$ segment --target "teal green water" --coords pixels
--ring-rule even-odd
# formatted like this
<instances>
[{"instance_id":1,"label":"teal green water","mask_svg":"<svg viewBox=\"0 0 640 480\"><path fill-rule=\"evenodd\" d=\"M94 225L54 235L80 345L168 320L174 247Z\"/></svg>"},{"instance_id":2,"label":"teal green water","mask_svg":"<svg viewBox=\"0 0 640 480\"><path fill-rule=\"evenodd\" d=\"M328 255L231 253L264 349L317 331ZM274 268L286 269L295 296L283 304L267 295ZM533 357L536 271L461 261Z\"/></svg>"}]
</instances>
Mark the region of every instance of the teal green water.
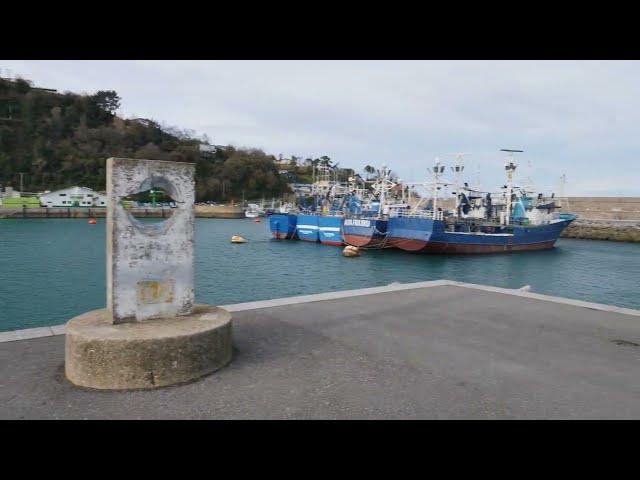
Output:
<instances>
[{"instance_id":1,"label":"teal green water","mask_svg":"<svg viewBox=\"0 0 640 480\"><path fill-rule=\"evenodd\" d=\"M196 227L196 301L218 305L340 290L384 285L394 282L411 282L438 279L447 279L512 288L530 284L534 292L640 309L640 244L564 239L559 240L555 249L548 251L466 256L428 256L393 250L367 251L359 258L343 258L340 248L300 242L269 240L268 222L256 223L251 220L197 219ZM97 225L88 225L86 219L17 219L0 221L0 331L61 324L76 315L105 305L105 220L99 219ZM231 244L229 240L236 233L253 240L246 244Z\"/></svg>"}]
</instances>

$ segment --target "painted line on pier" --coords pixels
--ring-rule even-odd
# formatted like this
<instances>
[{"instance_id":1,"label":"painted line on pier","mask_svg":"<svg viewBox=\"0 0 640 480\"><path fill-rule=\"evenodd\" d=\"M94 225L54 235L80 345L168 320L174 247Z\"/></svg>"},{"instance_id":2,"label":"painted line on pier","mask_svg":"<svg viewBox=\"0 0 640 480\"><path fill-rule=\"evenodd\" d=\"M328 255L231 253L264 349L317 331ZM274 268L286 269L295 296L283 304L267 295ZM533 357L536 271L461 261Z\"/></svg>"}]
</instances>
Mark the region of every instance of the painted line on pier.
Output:
<instances>
[{"instance_id":1,"label":"painted line on pier","mask_svg":"<svg viewBox=\"0 0 640 480\"><path fill-rule=\"evenodd\" d=\"M550 302L602 311L634 316L640 316L640 310L584 301L562 297L559 297L536 293L529 291L517 289L512 289L453 281L448 281L449 285L486 291L505 294L527 298L536 299Z\"/></svg>"},{"instance_id":2,"label":"painted line on pier","mask_svg":"<svg viewBox=\"0 0 640 480\"><path fill-rule=\"evenodd\" d=\"M0 343L43 337L56 335L64 333L64 325L58 325L60 326L48 327L41 327L17 330L2 332L0 332ZM62 326L62 331L58 328Z\"/></svg>"},{"instance_id":3,"label":"painted line on pier","mask_svg":"<svg viewBox=\"0 0 640 480\"><path fill-rule=\"evenodd\" d=\"M218 306L232 312L236 312L331 300L399 291L442 286L454 286L533 299L601 311L640 317L640 310L626 308L603 304L539 294L524 290L504 288L446 280L437 280L402 284L398 282L383 286L306 295ZM19 330L0 332L0 343L65 334L65 324L47 327L42 327Z\"/></svg>"},{"instance_id":4,"label":"painted line on pier","mask_svg":"<svg viewBox=\"0 0 640 480\"><path fill-rule=\"evenodd\" d=\"M449 280L436 280L434 281L417 282L408 284L394 283L385 286L366 288L362 289L348 290L282 298L269 300L250 302L219 306L229 311L234 312L275 307L329 300L333 300L358 296L397 291L448 285Z\"/></svg>"}]
</instances>

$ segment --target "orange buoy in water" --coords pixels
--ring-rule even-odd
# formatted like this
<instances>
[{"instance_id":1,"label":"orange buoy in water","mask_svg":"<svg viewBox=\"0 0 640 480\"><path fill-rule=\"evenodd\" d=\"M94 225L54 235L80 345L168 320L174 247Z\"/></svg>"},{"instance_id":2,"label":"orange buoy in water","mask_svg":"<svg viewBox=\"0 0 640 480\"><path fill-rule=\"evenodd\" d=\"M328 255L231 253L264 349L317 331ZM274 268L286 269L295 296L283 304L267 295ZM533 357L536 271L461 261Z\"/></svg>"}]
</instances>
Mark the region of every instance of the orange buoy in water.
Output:
<instances>
[{"instance_id":1,"label":"orange buoy in water","mask_svg":"<svg viewBox=\"0 0 640 480\"><path fill-rule=\"evenodd\" d=\"M256 218L255 221L256 223L260 223L262 221L258 218Z\"/></svg>"},{"instance_id":2,"label":"orange buoy in water","mask_svg":"<svg viewBox=\"0 0 640 480\"><path fill-rule=\"evenodd\" d=\"M237 235L235 235L231 237L231 242L234 243L247 243L247 241L244 237Z\"/></svg>"},{"instance_id":3,"label":"orange buoy in water","mask_svg":"<svg viewBox=\"0 0 640 480\"><path fill-rule=\"evenodd\" d=\"M97 220L93 218L90 218L88 221L89 224L97 224Z\"/></svg>"},{"instance_id":4,"label":"orange buoy in water","mask_svg":"<svg viewBox=\"0 0 640 480\"><path fill-rule=\"evenodd\" d=\"M359 248L354 246L349 245L344 248L343 252L342 252L345 257L356 257L360 256L360 250Z\"/></svg>"}]
</instances>

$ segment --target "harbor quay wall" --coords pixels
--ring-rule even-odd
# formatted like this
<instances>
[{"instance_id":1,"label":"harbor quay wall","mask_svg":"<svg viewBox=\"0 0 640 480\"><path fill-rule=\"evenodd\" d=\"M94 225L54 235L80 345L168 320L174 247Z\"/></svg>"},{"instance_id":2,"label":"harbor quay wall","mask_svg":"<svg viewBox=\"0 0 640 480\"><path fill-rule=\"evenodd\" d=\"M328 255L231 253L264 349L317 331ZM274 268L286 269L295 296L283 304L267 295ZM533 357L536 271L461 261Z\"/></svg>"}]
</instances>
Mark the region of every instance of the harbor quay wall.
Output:
<instances>
[{"instance_id":1,"label":"harbor quay wall","mask_svg":"<svg viewBox=\"0 0 640 480\"><path fill-rule=\"evenodd\" d=\"M55 207L29 208L4 208L0 206L0 219L5 218L102 218L106 217L106 208L79 207L59 208ZM194 209L195 216L199 218L245 218L244 211L241 207L213 206L195 206ZM174 209L168 208L132 208L128 210L136 217L154 217L167 218L172 215Z\"/></svg>"},{"instance_id":2,"label":"harbor quay wall","mask_svg":"<svg viewBox=\"0 0 640 480\"><path fill-rule=\"evenodd\" d=\"M102 218L106 217L106 208L77 207L69 208L58 208L54 207L44 208L4 208L0 207L0 219L5 218ZM173 212L171 208L133 208L128 210L136 217L152 217L167 218L171 216Z\"/></svg>"}]
</instances>

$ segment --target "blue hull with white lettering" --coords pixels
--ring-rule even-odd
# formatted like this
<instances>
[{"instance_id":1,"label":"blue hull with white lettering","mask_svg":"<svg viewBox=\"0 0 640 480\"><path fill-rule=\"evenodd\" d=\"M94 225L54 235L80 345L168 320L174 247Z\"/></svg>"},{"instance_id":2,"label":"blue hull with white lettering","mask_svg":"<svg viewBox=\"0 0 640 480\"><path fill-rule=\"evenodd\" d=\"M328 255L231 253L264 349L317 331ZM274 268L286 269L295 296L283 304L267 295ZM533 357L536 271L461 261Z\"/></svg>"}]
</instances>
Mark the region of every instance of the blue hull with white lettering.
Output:
<instances>
[{"instance_id":1,"label":"blue hull with white lettering","mask_svg":"<svg viewBox=\"0 0 640 480\"><path fill-rule=\"evenodd\" d=\"M312 242L319 242L319 215L298 214L297 217L297 224L296 229L297 235L300 240Z\"/></svg>"},{"instance_id":2,"label":"blue hull with white lettering","mask_svg":"<svg viewBox=\"0 0 640 480\"><path fill-rule=\"evenodd\" d=\"M388 222L386 219L370 218L347 218L342 221L342 235L344 243L355 246L360 247L381 248L385 246L387 242L387 226Z\"/></svg>"},{"instance_id":3,"label":"blue hull with white lettering","mask_svg":"<svg viewBox=\"0 0 640 480\"><path fill-rule=\"evenodd\" d=\"M318 226L319 240L322 244L336 246L343 246L342 235L342 216L318 216Z\"/></svg>"}]
</instances>

